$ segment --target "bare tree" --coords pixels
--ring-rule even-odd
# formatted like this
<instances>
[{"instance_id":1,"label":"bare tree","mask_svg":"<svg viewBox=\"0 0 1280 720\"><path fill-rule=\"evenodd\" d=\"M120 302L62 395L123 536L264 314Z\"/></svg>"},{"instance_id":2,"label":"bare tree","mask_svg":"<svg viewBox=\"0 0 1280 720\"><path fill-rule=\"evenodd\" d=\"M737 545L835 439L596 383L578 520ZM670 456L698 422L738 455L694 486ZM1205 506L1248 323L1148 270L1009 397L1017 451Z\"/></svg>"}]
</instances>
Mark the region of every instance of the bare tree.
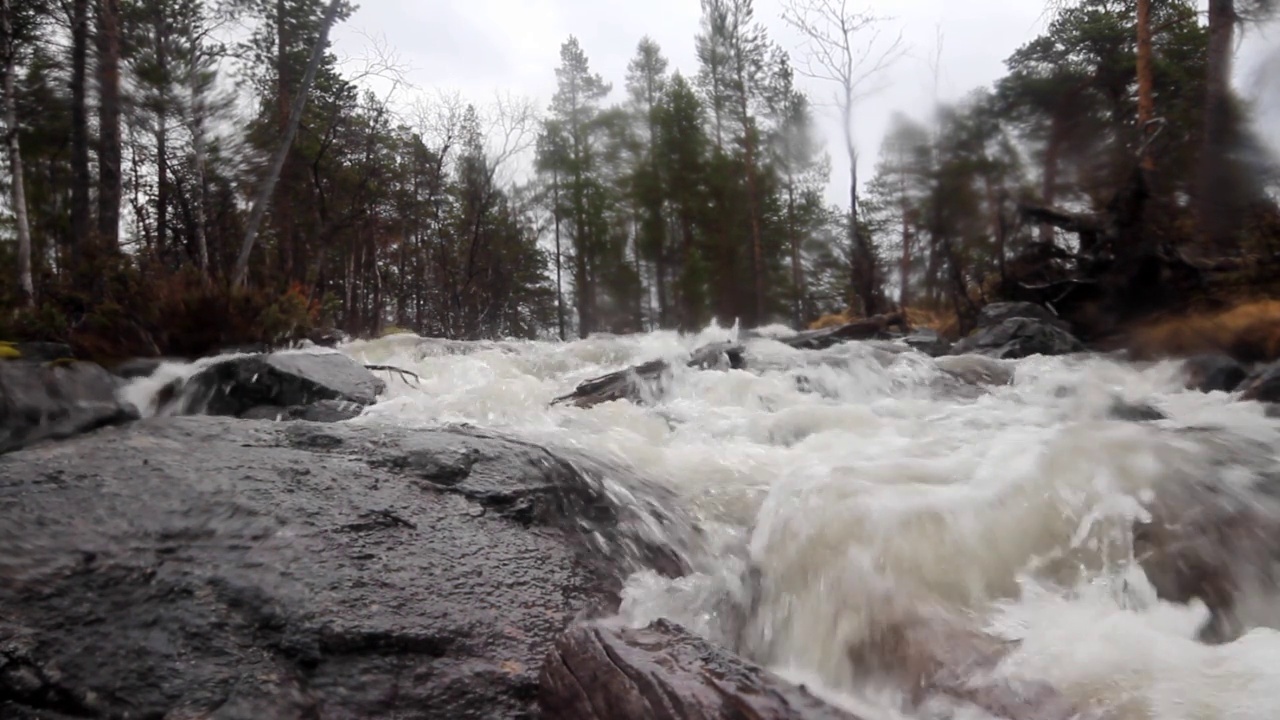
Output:
<instances>
[{"instance_id":1,"label":"bare tree","mask_svg":"<svg viewBox=\"0 0 1280 720\"><path fill-rule=\"evenodd\" d=\"M18 263L19 285L23 304L27 307L34 307L34 291L32 273L32 251L17 119L16 84L15 76L17 64L13 5L11 0L0 0L0 41L4 42L0 51L3 55L3 78L5 141L8 153L11 173L11 200L15 211L18 248Z\"/></svg>"},{"instance_id":2,"label":"bare tree","mask_svg":"<svg viewBox=\"0 0 1280 720\"><path fill-rule=\"evenodd\" d=\"M876 252L870 238L864 236L858 225L858 152L853 125L855 109L858 102L881 88L873 82L906 52L901 32L889 42L882 42L880 26L890 18L873 15L868 10L851 10L848 0L784 0L783 20L803 35L806 55L796 63L797 71L807 77L836 84L834 104L839 110L845 148L850 165L849 206L850 263L851 294L861 301L863 314L870 316L879 311L879 289Z\"/></svg>"},{"instance_id":3,"label":"bare tree","mask_svg":"<svg viewBox=\"0 0 1280 720\"><path fill-rule=\"evenodd\" d=\"M243 241L234 270L231 283L233 287L243 285L247 278L249 258L266 211L286 158L295 138L308 95L328 43L328 38L343 0L331 0L326 8L317 39L303 77L295 95L285 129L285 135L271 160L267 173L254 201Z\"/></svg>"}]
</instances>

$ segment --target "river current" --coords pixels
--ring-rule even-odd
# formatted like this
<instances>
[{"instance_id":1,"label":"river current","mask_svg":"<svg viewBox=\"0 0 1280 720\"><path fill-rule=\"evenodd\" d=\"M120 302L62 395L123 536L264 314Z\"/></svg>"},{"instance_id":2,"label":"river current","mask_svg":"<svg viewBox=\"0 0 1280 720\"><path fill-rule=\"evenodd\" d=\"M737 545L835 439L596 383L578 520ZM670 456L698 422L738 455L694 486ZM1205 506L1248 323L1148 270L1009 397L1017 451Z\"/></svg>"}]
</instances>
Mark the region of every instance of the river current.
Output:
<instances>
[{"instance_id":1,"label":"river current","mask_svg":"<svg viewBox=\"0 0 1280 720\"><path fill-rule=\"evenodd\" d=\"M578 451L666 488L704 535L692 574L674 580L643 570L627 580L622 620L638 626L666 616L716 640L730 639L745 654L867 718L988 717L976 710L903 704L903 688L858 676L847 651L902 610L939 608L992 635L1021 641L995 672L1048 682L1069 698L1118 718L1280 718L1280 631L1280 606L1270 597L1242 603L1243 637L1217 646L1196 641L1208 612L1198 600L1186 605L1160 601L1134 557L1133 523L1162 488L1187 478L1247 484L1280 470L1280 421L1268 418L1259 404L1184 389L1177 363L1135 364L1098 355L981 362L928 356L888 343L849 343L821 351L798 351L771 339L790 331L775 327L746 342L748 370L701 371L677 367L650 403L611 402L587 409L549 403L583 380L656 358L675 358L709 342L737 339L737 329L712 327L695 336L665 332L560 342L448 342L401 334L339 348L362 362L393 365L418 374L420 382L388 372L386 396L351 423L419 428L461 422L511 433L550 447ZM730 629L724 600L742 596L750 569L759 577L750 618ZM1165 417L1139 422L1115 417L1116 401L1151 406Z\"/></svg>"}]
</instances>

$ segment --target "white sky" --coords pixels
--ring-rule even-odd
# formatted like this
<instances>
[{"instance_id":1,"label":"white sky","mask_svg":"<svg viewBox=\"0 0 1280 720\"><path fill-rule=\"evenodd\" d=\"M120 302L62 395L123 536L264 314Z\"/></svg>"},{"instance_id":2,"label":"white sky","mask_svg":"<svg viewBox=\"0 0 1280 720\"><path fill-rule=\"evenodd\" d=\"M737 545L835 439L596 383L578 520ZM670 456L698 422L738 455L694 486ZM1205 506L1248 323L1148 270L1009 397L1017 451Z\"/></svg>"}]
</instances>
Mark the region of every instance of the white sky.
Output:
<instances>
[{"instance_id":1,"label":"white sky","mask_svg":"<svg viewBox=\"0 0 1280 720\"><path fill-rule=\"evenodd\" d=\"M699 0L361 0L358 12L334 32L335 50L340 57L366 55L371 36L381 37L409 68L407 80L422 91L455 90L481 106L493 100L496 91L531 97L539 109L545 109L553 92L560 45L571 33L577 36L595 71L614 84L613 102L623 97L626 67L640 38L647 34L659 43L672 66L690 77L698 71L693 40L699 29ZM1049 19L1040 0L863 0L864 5L878 14L897 18L884 24L884 33L892 36L901 28L910 52L886 76L889 88L861 104L855 122L855 137L860 146L859 177L864 183L871 175L890 115L898 109L919 117L928 114L934 99L934 77L929 61L937 51L938 32L943 38L936 93L941 101L952 100L1003 75L1003 62L1017 47L1043 31ZM1250 30L1238 56L1237 75L1248 97L1265 88L1262 106L1269 121L1258 123L1270 140L1280 147L1280 67L1275 50L1280 28L1269 31ZM838 121L826 110L818 117L833 161L828 197L831 202L845 205L848 165L840 146ZM800 53L800 39L782 20L779 0L756 0L756 18L767 27L771 38L795 56ZM816 102L828 98L829 86L802 78L798 79ZM1255 75L1261 59L1270 55L1276 68L1259 84Z\"/></svg>"}]
</instances>

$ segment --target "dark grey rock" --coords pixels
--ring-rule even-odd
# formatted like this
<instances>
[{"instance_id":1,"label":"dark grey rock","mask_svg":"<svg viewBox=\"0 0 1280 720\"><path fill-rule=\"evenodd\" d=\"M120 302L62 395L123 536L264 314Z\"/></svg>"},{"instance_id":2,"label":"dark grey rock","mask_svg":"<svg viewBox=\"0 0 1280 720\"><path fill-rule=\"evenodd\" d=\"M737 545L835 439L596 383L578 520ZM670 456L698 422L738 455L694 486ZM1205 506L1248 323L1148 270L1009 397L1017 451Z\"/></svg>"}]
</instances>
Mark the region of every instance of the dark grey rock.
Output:
<instances>
[{"instance_id":1,"label":"dark grey rock","mask_svg":"<svg viewBox=\"0 0 1280 720\"><path fill-rule=\"evenodd\" d=\"M916 350L932 357L939 357L949 354L952 344L933 330L928 328L919 328L902 338L902 342Z\"/></svg>"},{"instance_id":2,"label":"dark grey rock","mask_svg":"<svg viewBox=\"0 0 1280 720\"><path fill-rule=\"evenodd\" d=\"M0 362L0 452L9 452L42 440L65 438L100 427L135 420L138 416L137 409L117 397L117 380L99 365L78 361L39 363L18 360Z\"/></svg>"},{"instance_id":3,"label":"dark grey rock","mask_svg":"<svg viewBox=\"0 0 1280 720\"><path fill-rule=\"evenodd\" d=\"M1246 370L1240 363L1225 355L1217 354L1205 354L1191 357L1185 361L1182 370L1187 388L1207 393L1215 391L1231 392L1237 389L1247 376Z\"/></svg>"},{"instance_id":4,"label":"dark grey rock","mask_svg":"<svg viewBox=\"0 0 1280 720\"><path fill-rule=\"evenodd\" d=\"M1241 391L1241 399L1271 403L1280 402L1280 361L1262 367L1243 381L1239 387Z\"/></svg>"},{"instance_id":5,"label":"dark grey rock","mask_svg":"<svg viewBox=\"0 0 1280 720\"><path fill-rule=\"evenodd\" d=\"M326 347L332 347L350 341L350 336L342 330L335 328L317 328L308 333L308 339L316 345Z\"/></svg>"},{"instance_id":6,"label":"dark grey rock","mask_svg":"<svg viewBox=\"0 0 1280 720\"><path fill-rule=\"evenodd\" d=\"M1022 317L1011 317L996 325L980 328L967 337L959 341L951 350L951 354L956 355L975 353L1001 359L1016 359L1034 355L1060 355L1084 351L1084 345L1070 333L1054 324L1039 320Z\"/></svg>"},{"instance_id":7,"label":"dark grey rock","mask_svg":"<svg viewBox=\"0 0 1280 720\"><path fill-rule=\"evenodd\" d=\"M286 352L231 358L215 363L190 378L180 392L180 413L240 416L250 412L265 413L256 409L267 405L285 411L289 408L309 405L324 400L340 400L364 406L375 402L377 395L385 389L385 382L351 358L341 353L318 353Z\"/></svg>"},{"instance_id":8,"label":"dark grey rock","mask_svg":"<svg viewBox=\"0 0 1280 720\"><path fill-rule=\"evenodd\" d=\"M529 443L460 429L418 431L302 423L268 423L212 417L155 418L0 457L0 718L349 718L456 719L535 718L539 668L554 639L573 619L615 607L622 576L649 553L679 557L644 534L651 521L611 501L586 461L571 461Z\"/></svg>"},{"instance_id":9,"label":"dark grey rock","mask_svg":"<svg viewBox=\"0 0 1280 720\"><path fill-rule=\"evenodd\" d=\"M1134 422L1147 422L1167 419L1167 414L1155 407L1146 403L1132 403L1116 398L1108 409L1108 416L1113 419Z\"/></svg>"},{"instance_id":10,"label":"dark grey rock","mask_svg":"<svg viewBox=\"0 0 1280 720\"><path fill-rule=\"evenodd\" d=\"M266 405L253 408L241 414L240 418L249 419L282 421L297 420L321 423L341 422L360 416L365 406L347 401L337 400L321 400L309 405L295 406L286 408Z\"/></svg>"},{"instance_id":11,"label":"dark grey rock","mask_svg":"<svg viewBox=\"0 0 1280 720\"><path fill-rule=\"evenodd\" d=\"M999 302L986 305L979 312L977 319L977 328L983 328L997 326L1012 318L1024 318L1036 320L1052 325L1064 330L1070 330L1069 324L1051 311L1042 306L1027 302Z\"/></svg>"}]
</instances>

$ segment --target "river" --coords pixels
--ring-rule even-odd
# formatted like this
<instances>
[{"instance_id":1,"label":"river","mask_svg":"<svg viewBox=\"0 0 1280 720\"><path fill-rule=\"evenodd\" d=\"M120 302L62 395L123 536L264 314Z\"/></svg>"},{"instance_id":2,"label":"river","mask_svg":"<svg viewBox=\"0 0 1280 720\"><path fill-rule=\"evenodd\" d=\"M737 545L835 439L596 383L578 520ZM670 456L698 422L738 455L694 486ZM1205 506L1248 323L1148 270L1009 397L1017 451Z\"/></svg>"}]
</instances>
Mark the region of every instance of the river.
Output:
<instances>
[{"instance_id":1,"label":"river","mask_svg":"<svg viewBox=\"0 0 1280 720\"><path fill-rule=\"evenodd\" d=\"M748 340L748 371L675 370L661 396L645 406L619 401L586 409L548 404L582 380L658 357L674 357L709 342L736 339L737 330L712 327L693 337L665 332L567 342L453 343L402 335L351 343L341 350L367 363L392 364L418 374L420 382L389 375L386 397L351 423L419 427L459 421L499 429L557 448L578 451L667 487L703 533L694 573L675 580L640 571L626 583L622 618L637 626L664 615L714 639L735 642L743 653L869 718L985 717L930 704L905 709L902 688L857 673L847 651L905 609L937 608L993 635L1022 641L995 672L1047 681L1067 696L1121 718L1272 718L1280 716L1280 633L1275 601L1258 597L1241 612L1249 632L1222 646L1196 642L1205 607L1161 602L1134 558L1132 525L1162 488L1194 478L1247 485L1272 476L1280 465L1280 422L1266 417L1260 405L1182 389L1177 363L1132 364L1096 355L999 361L1010 382L984 386L959 381L939 365L956 364L886 344L848 343L823 351L797 351L766 337ZM724 599L743 597L749 567L759 574L754 614L735 626ZM1142 423L1113 418L1116 400L1151 405L1166 418Z\"/></svg>"}]
</instances>

